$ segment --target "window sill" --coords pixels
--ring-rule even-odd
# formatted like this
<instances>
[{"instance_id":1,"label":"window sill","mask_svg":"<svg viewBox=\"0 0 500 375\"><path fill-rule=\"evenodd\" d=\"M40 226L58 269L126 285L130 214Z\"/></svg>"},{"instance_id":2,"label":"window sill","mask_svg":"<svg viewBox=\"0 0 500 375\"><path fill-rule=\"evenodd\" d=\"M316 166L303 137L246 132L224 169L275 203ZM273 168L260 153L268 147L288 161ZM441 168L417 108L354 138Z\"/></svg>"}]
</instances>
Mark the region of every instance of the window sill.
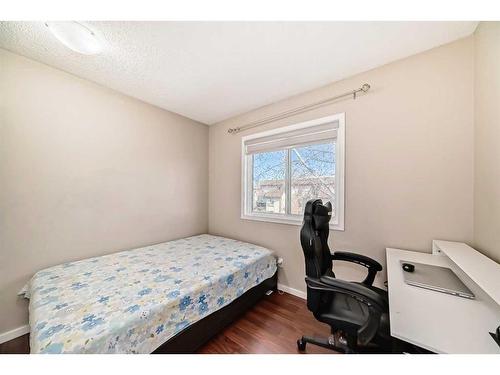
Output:
<instances>
[{"instance_id":1,"label":"window sill","mask_svg":"<svg viewBox=\"0 0 500 375\"><path fill-rule=\"evenodd\" d=\"M244 220L250 220L255 221L275 223L282 224L300 226L302 226L302 218L296 219L289 217L280 217L273 215L264 215L266 214L255 215L243 214L240 218ZM329 226L331 230L344 231L344 227L337 224L330 224Z\"/></svg>"}]
</instances>

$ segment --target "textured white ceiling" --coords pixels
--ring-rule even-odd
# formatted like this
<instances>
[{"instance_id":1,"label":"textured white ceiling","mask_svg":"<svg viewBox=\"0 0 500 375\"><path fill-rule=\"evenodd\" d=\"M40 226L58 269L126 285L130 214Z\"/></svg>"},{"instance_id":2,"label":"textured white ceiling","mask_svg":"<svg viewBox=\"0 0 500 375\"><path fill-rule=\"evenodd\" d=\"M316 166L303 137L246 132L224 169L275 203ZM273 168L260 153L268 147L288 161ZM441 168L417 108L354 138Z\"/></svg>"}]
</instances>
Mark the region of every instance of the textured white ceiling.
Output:
<instances>
[{"instance_id":1,"label":"textured white ceiling","mask_svg":"<svg viewBox=\"0 0 500 375\"><path fill-rule=\"evenodd\" d=\"M81 55L66 48L53 37L42 22L0 22L0 47L28 57L98 83L144 101L208 124L212 124L233 116L381 65L469 35L474 31L478 22L87 22L106 42L104 53L94 56Z\"/></svg>"}]
</instances>

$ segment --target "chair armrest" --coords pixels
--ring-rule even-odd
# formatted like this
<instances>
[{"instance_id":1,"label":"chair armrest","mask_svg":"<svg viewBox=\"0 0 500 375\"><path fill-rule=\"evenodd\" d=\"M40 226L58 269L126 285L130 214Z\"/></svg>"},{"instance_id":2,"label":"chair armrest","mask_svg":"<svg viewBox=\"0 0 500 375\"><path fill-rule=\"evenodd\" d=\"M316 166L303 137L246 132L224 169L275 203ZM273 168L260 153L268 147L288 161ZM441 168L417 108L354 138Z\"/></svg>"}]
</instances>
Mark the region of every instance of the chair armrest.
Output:
<instances>
[{"instance_id":1,"label":"chair armrest","mask_svg":"<svg viewBox=\"0 0 500 375\"><path fill-rule=\"evenodd\" d=\"M381 314L388 311L387 301L378 294L364 285L346 281L326 276L324 276L319 279L306 277L305 281L308 287L314 290L326 292L345 294L354 298L368 307L369 311L369 315L367 320L358 330L358 344L363 345L368 344L378 331Z\"/></svg>"},{"instance_id":2,"label":"chair armrest","mask_svg":"<svg viewBox=\"0 0 500 375\"><path fill-rule=\"evenodd\" d=\"M368 268L368 273L366 277L363 281L363 284L371 286L375 278L377 272L382 270L382 265L375 260L369 257L359 254L348 252L339 251L335 251L332 255L332 260L346 261L358 264Z\"/></svg>"},{"instance_id":3,"label":"chair armrest","mask_svg":"<svg viewBox=\"0 0 500 375\"><path fill-rule=\"evenodd\" d=\"M335 251L332 255L332 260L339 260L353 262L364 266L368 268L373 268L377 271L382 271L382 265L375 260L369 257L359 254L349 252L339 251Z\"/></svg>"}]
</instances>

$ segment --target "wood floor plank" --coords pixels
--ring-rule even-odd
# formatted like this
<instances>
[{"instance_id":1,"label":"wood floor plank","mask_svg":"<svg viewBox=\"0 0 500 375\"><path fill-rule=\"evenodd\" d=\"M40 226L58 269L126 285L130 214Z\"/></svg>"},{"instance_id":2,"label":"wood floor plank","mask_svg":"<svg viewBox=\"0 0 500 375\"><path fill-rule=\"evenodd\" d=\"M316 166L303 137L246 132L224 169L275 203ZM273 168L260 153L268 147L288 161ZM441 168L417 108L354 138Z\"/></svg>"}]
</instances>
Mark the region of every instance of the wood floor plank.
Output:
<instances>
[{"instance_id":1,"label":"wood floor plank","mask_svg":"<svg viewBox=\"0 0 500 375\"><path fill-rule=\"evenodd\" d=\"M226 340L237 340L243 349L242 353L267 353L294 354L299 353L296 344L296 340L303 335L326 337L331 333L328 326L317 321L307 309L305 300L286 293L282 294L274 293L262 300L240 318L220 333L198 351L206 354L215 353L219 354L234 353L233 348L225 345ZM336 353L324 348L308 345L305 353Z\"/></svg>"}]
</instances>

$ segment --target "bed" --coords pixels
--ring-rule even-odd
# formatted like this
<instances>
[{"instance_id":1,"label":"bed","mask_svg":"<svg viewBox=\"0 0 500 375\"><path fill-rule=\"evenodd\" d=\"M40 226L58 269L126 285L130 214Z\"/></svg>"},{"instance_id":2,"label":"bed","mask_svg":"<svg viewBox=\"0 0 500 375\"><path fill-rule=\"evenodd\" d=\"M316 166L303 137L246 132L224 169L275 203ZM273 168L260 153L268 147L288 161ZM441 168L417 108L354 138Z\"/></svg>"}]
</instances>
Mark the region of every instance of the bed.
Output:
<instances>
[{"instance_id":1,"label":"bed","mask_svg":"<svg viewBox=\"0 0 500 375\"><path fill-rule=\"evenodd\" d=\"M268 290L276 288L276 260L270 250L256 245L212 235L199 235L178 240L59 265L37 272L21 292L30 299L29 308L30 340L31 353L124 353L189 352L193 351L254 303Z\"/></svg>"}]
</instances>

